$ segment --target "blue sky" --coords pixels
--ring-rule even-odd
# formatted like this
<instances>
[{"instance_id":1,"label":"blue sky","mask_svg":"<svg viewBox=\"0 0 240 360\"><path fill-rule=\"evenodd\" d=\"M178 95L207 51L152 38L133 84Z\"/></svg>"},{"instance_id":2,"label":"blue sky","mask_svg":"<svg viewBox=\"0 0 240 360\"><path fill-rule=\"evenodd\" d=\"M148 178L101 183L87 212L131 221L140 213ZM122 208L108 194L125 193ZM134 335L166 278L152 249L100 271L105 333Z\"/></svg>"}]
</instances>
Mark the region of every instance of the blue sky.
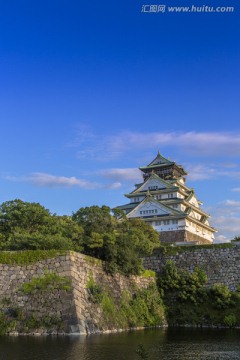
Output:
<instances>
[{"instance_id":1,"label":"blue sky","mask_svg":"<svg viewBox=\"0 0 240 360\"><path fill-rule=\"evenodd\" d=\"M164 0L152 1L121 0L85 1L9 0L1 3L0 20L0 110L1 132L0 202L20 198L25 201L39 202L55 214L69 214L83 206L107 204L111 207L125 203L124 194L131 191L140 178L138 167L148 164L156 155L158 150L165 156L183 165L189 173L186 184L195 188L197 196L204 204L203 208L211 214L211 222L219 231L216 237L220 241L240 235L240 30L240 2L235 0L215 1ZM171 6L233 6L234 12L196 13L142 13L142 5L160 5Z\"/></svg>"}]
</instances>

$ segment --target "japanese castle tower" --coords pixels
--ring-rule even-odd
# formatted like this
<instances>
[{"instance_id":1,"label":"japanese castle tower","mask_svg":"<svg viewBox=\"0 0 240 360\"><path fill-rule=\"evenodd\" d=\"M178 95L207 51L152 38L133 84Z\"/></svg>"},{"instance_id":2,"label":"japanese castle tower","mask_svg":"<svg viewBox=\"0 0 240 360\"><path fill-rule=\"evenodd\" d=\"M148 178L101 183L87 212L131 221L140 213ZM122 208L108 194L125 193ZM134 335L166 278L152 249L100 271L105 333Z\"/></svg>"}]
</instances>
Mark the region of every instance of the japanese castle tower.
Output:
<instances>
[{"instance_id":1,"label":"japanese castle tower","mask_svg":"<svg viewBox=\"0 0 240 360\"><path fill-rule=\"evenodd\" d=\"M185 185L185 177L187 173L182 166L165 158L158 152L157 156L149 165L139 168L143 173L143 182L135 185L135 190L125 196L130 199L130 203L117 207L126 213L127 218L141 218L155 228L160 234L160 241L171 243L194 242L197 244L208 244L213 243L215 228L211 227L208 220L209 216L206 212L201 209L202 204L197 198L193 189L189 188Z\"/></svg>"}]
</instances>

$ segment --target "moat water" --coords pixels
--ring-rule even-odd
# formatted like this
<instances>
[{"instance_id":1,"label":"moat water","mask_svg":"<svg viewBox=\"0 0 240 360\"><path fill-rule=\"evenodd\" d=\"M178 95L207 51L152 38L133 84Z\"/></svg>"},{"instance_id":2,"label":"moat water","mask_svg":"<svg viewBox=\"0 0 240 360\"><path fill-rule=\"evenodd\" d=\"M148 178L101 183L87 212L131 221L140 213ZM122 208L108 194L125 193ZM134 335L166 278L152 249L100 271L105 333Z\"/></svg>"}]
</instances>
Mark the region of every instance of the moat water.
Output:
<instances>
[{"instance_id":1,"label":"moat water","mask_svg":"<svg viewBox=\"0 0 240 360\"><path fill-rule=\"evenodd\" d=\"M135 352L140 343L148 353L148 360L227 360L240 359L240 330L212 329L201 329L179 328L177 329L149 329L141 331L118 333L120 334L81 336L76 336L54 337L49 336L43 337L0 337L0 360L136 360L141 358Z\"/></svg>"}]
</instances>

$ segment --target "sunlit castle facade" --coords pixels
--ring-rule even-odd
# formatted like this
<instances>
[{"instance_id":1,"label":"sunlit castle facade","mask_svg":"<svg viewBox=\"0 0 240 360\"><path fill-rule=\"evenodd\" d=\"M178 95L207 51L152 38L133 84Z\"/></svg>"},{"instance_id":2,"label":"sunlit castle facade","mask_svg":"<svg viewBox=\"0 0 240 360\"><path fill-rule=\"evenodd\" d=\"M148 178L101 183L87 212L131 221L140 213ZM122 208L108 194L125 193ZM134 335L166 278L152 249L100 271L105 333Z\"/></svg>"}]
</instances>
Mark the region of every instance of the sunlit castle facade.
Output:
<instances>
[{"instance_id":1,"label":"sunlit castle facade","mask_svg":"<svg viewBox=\"0 0 240 360\"><path fill-rule=\"evenodd\" d=\"M126 213L127 218L141 218L155 228L160 234L160 238L161 242L175 243L190 242L194 242L198 244L209 244L213 242L216 229L210 226L209 221L209 215L200 208L202 204L197 198L193 188L188 188L185 184L185 177L187 174L183 167L165 158L158 152L157 156L149 165L139 168L143 173L143 182L134 186L137 187L130 193L125 195L130 201L130 203L117 207Z\"/></svg>"}]
</instances>

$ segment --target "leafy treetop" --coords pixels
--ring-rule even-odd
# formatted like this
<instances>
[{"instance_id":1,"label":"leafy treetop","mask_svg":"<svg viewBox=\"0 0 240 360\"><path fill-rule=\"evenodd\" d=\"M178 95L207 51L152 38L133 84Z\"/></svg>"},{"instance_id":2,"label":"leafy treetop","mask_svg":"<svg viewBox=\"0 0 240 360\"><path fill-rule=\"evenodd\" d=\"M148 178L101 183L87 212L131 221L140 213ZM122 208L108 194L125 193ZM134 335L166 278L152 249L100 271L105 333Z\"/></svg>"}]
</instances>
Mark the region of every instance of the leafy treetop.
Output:
<instances>
[{"instance_id":1,"label":"leafy treetop","mask_svg":"<svg viewBox=\"0 0 240 360\"><path fill-rule=\"evenodd\" d=\"M30 203L18 199L5 202L0 205L0 250L48 250L52 249L61 250L71 250L78 251L105 261L107 270L113 272L117 271L126 274L139 274L142 270L142 263L140 258L145 255L150 255L155 247L159 247L159 235L155 230L140 219L127 219L123 217L119 221L119 213L106 206L99 207L95 206L81 208L70 216L59 216L52 214L48 210L38 203Z\"/></svg>"}]
</instances>

